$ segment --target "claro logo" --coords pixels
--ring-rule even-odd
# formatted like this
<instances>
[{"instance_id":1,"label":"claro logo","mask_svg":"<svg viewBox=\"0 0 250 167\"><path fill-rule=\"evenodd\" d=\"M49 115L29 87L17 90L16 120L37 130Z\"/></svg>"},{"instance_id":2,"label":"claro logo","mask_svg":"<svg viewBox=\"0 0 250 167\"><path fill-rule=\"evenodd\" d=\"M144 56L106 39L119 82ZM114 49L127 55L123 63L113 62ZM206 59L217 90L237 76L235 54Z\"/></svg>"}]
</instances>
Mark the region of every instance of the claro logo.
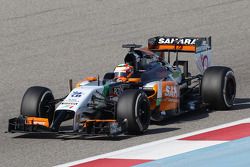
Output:
<instances>
[{"instance_id":1,"label":"claro logo","mask_svg":"<svg viewBox=\"0 0 250 167\"><path fill-rule=\"evenodd\" d=\"M198 39L183 38L162 38L164 37L160 38L159 37L158 44L175 44L190 45L194 45L197 40Z\"/></svg>"}]
</instances>

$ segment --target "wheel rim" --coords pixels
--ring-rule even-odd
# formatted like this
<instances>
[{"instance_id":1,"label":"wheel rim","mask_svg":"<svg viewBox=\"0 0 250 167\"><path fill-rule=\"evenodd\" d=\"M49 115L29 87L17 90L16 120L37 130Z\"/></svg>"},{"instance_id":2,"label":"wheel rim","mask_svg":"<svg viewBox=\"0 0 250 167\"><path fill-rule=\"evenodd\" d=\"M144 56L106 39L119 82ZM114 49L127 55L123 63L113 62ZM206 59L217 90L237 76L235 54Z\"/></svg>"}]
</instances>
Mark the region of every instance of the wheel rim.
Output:
<instances>
[{"instance_id":1,"label":"wheel rim","mask_svg":"<svg viewBox=\"0 0 250 167\"><path fill-rule=\"evenodd\" d=\"M226 100L225 98L227 104L230 105L232 105L235 97L236 92L235 83L233 79L232 78L228 78L226 85L225 92L225 96Z\"/></svg>"},{"instance_id":2,"label":"wheel rim","mask_svg":"<svg viewBox=\"0 0 250 167\"><path fill-rule=\"evenodd\" d=\"M149 114L148 103L146 99L142 99L141 101L140 99L137 110L138 117L142 125L145 126L149 121Z\"/></svg>"},{"instance_id":3,"label":"wheel rim","mask_svg":"<svg viewBox=\"0 0 250 167\"><path fill-rule=\"evenodd\" d=\"M54 98L50 91L47 91L47 93L46 91L41 99L41 101L39 105L38 112L39 110L39 115L40 117L49 118L50 123L53 116L54 108L53 104L50 105L49 102L52 102L50 101L54 100Z\"/></svg>"}]
</instances>

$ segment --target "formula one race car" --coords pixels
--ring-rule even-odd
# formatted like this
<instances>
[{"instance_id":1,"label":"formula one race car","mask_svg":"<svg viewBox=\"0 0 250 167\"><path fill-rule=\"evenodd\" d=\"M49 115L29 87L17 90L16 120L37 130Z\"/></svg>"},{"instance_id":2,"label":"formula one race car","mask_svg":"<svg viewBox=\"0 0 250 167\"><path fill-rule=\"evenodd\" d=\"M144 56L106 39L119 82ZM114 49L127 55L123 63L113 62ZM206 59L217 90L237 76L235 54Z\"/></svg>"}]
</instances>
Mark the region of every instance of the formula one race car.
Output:
<instances>
[{"instance_id":1,"label":"formula one race car","mask_svg":"<svg viewBox=\"0 0 250 167\"><path fill-rule=\"evenodd\" d=\"M115 136L122 133L129 134L142 134L148 127L151 121L161 121L165 119L169 116L175 116L189 111L193 111L209 107L213 109L224 110L229 109L233 104L236 92L236 83L233 71L230 68L221 66L211 66L211 37L204 37L200 38L188 37L182 38L161 36L148 39L148 47L141 49L141 45L131 44L123 45L123 48L129 48L129 52L125 56L124 63L117 66L113 72L106 73L102 80L95 77L88 77L76 85L65 98L55 99L50 89L44 87L36 86L30 87L23 96L20 116L9 120L9 132L41 133L45 132L58 133L72 133L92 135L104 135ZM199 75L191 75L188 68L188 61L179 60L180 52L193 53L196 60L196 64L199 71ZM63 131L62 122L73 118L73 122L70 131ZM72 88L72 80L70 86Z\"/></svg>"}]
</instances>

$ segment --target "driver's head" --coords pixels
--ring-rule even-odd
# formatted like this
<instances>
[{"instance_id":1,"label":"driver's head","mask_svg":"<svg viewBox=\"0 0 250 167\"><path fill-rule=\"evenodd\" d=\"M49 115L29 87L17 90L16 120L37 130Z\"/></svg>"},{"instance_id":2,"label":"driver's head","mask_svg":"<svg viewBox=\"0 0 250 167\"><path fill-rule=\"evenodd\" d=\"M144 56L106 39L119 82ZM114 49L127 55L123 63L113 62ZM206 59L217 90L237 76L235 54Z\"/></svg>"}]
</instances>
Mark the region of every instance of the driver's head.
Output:
<instances>
[{"instance_id":1,"label":"driver's head","mask_svg":"<svg viewBox=\"0 0 250 167\"><path fill-rule=\"evenodd\" d=\"M134 70L133 66L131 66L128 64L120 64L115 68L114 72L115 76L115 79L117 79L117 81L121 81L123 82L127 81L128 78L133 74Z\"/></svg>"}]
</instances>

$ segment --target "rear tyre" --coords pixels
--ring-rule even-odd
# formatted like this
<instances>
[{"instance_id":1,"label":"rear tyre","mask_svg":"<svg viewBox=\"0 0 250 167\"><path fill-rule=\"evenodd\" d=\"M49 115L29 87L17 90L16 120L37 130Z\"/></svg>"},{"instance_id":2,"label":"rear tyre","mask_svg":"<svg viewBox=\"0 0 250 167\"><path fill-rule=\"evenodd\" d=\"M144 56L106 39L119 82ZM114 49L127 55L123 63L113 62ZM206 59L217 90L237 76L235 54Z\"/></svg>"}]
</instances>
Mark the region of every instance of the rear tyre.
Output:
<instances>
[{"instance_id":1,"label":"rear tyre","mask_svg":"<svg viewBox=\"0 0 250 167\"><path fill-rule=\"evenodd\" d=\"M141 134L148 128L150 121L150 106L149 101L146 95L143 91L139 90L127 90L123 92L118 101L117 108L117 118L118 120L122 120L127 119L128 126L127 129L128 134Z\"/></svg>"},{"instance_id":2,"label":"rear tyre","mask_svg":"<svg viewBox=\"0 0 250 167\"><path fill-rule=\"evenodd\" d=\"M48 103L54 100L54 97L50 89L43 87L37 86L33 86L35 87L30 87L25 93L22 100L21 107L21 115L26 116L32 116L37 117L48 118L49 120L50 125L53 119L55 108L55 104L50 104Z\"/></svg>"},{"instance_id":3,"label":"rear tyre","mask_svg":"<svg viewBox=\"0 0 250 167\"><path fill-rule=\"evenodd\" d=\"M204 102L209 104L213 109L225 110L231 108L233 104L235 98L236 92L236 83L235 79L234 74L231 68L220 66L214 66L206 69L202 81L201 90L202 98Z\"/></svg>"}]
</instances>

